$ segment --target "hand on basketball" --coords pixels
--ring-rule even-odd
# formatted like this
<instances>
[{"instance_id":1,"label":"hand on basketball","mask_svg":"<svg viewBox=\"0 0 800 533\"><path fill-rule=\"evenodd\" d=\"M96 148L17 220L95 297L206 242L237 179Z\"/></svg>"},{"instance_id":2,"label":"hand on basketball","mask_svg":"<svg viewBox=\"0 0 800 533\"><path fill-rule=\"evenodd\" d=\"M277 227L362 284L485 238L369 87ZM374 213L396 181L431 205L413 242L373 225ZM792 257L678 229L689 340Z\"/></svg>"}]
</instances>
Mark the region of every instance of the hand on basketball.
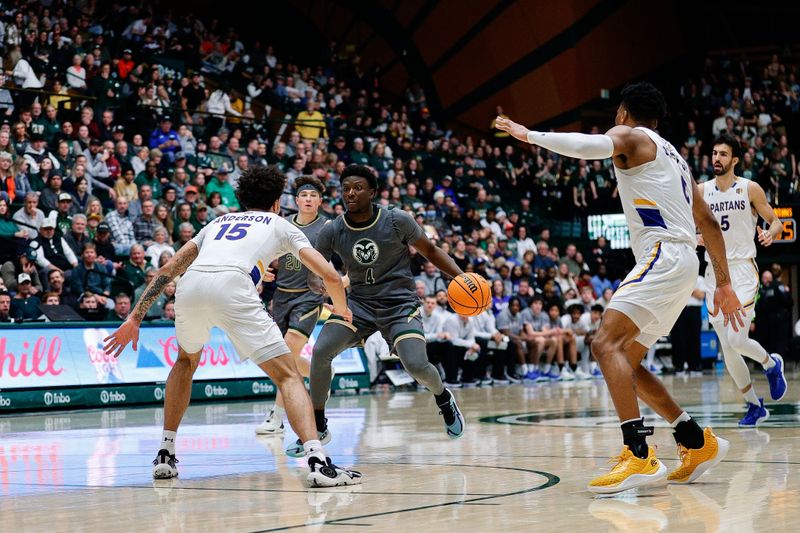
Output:
<instances>
[{"instance_id":1,"label":"hand on basketball","mask_svg":"<svg viewBox=\"0 0 800 533\"><path fill-rule=\"evenodd\" d=\"M738 332L740 327L744 329L744 322L745 312L739 300L730 284L716 288L713 303L714 308L709 310L710 316L715 316L721 311L724 317L724 328L730 323L735 331Z\"/></svg>"},{"instance_id":2,"label":"hand on basketball","mask_svg":"<svg viewBox=\"0 0 800 533\"><path fill-rule=\"evenodd\" d=\"M507 118L497 116L495 120L495 127L499 130L507 132L515 138L521 141L527 142L527 135L529 131L527 128Z\"/></svg>"},{"instance_id":3,"label":"hand on basketball","mask_svg":"<svg viewBox=\"0 0 800 533\"><path fill-rule=\"evenodd\" d=\"M116 331L104 339L105 344L104 349L105 353L116 358L122 353L127 345L132 342L133 351L137 351L138 346L139 328L140 324L131 318L128 318Z\"/></svg>"},{"instance_id":4,"label":"hand on basketball","mask_svg":"<svg viewBox=\"0 0 800 533\"><path fill-rule=\"evenodd\" d=\"M759 242L762 246L766 247L770 246L773 242L773 238L770 232L765 230L761 228L758 228L758 238Z\"/></svg>"}]
</instances>

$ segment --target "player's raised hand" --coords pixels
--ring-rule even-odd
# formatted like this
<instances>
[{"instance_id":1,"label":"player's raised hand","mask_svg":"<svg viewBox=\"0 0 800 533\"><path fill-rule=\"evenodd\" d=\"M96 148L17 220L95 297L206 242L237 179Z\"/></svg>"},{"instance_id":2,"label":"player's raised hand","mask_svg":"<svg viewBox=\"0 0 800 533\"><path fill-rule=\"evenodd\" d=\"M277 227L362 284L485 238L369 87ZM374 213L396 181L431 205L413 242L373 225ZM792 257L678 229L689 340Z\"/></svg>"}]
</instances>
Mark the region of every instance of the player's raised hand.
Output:
<instances>
[{"instance_id":1,"label":"player's raised hand","mask_svg":"<svg viewBox=\"0 0 800 533\"><path fill-rule=\"evenodd\" d=\"M770 232L765 230L761 228L757 228L758 238L759 242L762 246L766 247L770 246L773 242L773 238Z\"/></svg>"},{"instance_id":2,"label":"player's raised hand","mask_svg":"<svg viewBox=\"0 0 800 533\"><path fill-rule=\"evenodd\" d=\"M527 135L529 131L527 128L515 122L508 118L497 116L495 120L495 127L499 130L507 132L518 140L527 142Z\"/></svg>"},{"instance_id":3,"label":"player's raised hand","mask_svg":"<svg viewBox=\"0 0 800 533\"><path fill-rule=\"evenodd\" d=\"M138 347L138 340L140 323L132 318L128 318L116 331L104 339L105 344L104 349L105 353L116 358L122 353L127 345L132 342L133 351L136 351Z\"/></svg>"},{"instance_id":4,"label":"player's raised hand","mask_svg":"<svg viewBox=\"0 0 800 533\"><path fill-rule=\"evenodd\" d=\"M744 329L744 320L745 312L739 300L730 284L716 288L713 303L714 308L709 310L710 316L715 316L721 311L724 317L724 328L730 323L735 331L738 332L740 327Z\"/></svg>"}]
</instances>

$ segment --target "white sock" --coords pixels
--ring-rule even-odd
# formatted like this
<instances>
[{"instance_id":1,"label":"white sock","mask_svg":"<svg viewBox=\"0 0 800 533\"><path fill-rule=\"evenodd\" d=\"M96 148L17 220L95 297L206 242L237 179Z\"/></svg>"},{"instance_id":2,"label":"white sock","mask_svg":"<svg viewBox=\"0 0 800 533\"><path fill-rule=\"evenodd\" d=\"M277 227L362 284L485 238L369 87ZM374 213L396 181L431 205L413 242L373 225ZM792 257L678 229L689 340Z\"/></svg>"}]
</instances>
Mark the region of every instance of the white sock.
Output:
<instances>
[{"instance_id":1,"label":"white sock","mask_svg":"<svg viewBox=\"0 0 800 533\"><path fill-rule=\"evenodd\" d=\"M306 458L309 459L312 457L316 457L321 461L325 462L327 456L326 455L323 446L319 440L310 440L303 443L303 446L306 453Z\"/></svg>"},{"instance_id":2,"label":"white sock","mask_svg":"<svg viewBox=\"0 0 800 533\"><path fill-rule=\"evenodd\" d=\"M759 399L758 398L754 390L755 389L751 387L748 391L749 392L743 393L743 395L744 399L748 402L755 405L760 405Z\"/></svg>"},{"instance_id":3,"label":"white sock","mask_svg":"<svg viewBox=\"0 0 800 533\"><path fill-rule=\"evenodd\" d=\"M174 431L164 430L162 433L162 438L161 442L160 449L166 449L170 455L175 455L175 448L176 432Z\"/></svg>"},{"instance_id":4,"label":"white sock","mask_svg":"<svg viewBox=\"0 0 800 533\"><path fill-rule=\"evenodd\" d=\"M286 412L284 408L276 405L273 409L274 416L277 418L278 422L283 422L286 418Z\"/></svg>"},{"instance_id":5,"label":"white sock","mask_svg":"<svg viewBox=\"0 0 800 533\"><path fill-rule=\"evenodd\" d=\"M764 370L768 370L775 366L776 364L775 360L770 356L768 355L766 363L762 363Z\"/></svg>"},{"instance_id":6,"label":"white sock","mask_svg":"<svg viewBox=\"0 0 800 533\"><path fill-rule=\"evenodd\" d=\"M687 412L683 411L676 420L671 423L671 426L673 429L676 428L679 423L683 422L687 422L691 420L691 418L688 414Z\"/></svg>"}]
</instances>

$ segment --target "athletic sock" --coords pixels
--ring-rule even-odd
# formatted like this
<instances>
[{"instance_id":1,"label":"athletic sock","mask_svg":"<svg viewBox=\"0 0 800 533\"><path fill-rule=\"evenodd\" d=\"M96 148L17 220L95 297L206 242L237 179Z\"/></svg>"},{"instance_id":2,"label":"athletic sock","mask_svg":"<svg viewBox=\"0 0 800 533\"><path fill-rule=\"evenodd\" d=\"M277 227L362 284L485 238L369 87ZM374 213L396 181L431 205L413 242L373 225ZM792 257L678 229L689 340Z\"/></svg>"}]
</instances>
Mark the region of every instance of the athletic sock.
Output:
<instances>
[{"instance_id":1,"label":"athletic sock","mask_svg":"<svg viewBox=\"0 0 800 533\"><path fill-rule=\"evenodd\" d=\"M693 418L691 418L685 411L671 424L674 429L673 437L678 444L690 449L698 449L704 447L704 436L703 431Z\"/></svg>"},{"instance_id":2,"label":"athletic sock","mask_svg":"<svg viewBox=\"0 0 800 533\"><path fill-rule=\"evenodd\" d=\"M303 443L303 447L306 454L306 458L309 459L312 457L317 457L321 462L326 462L326 454L323 447L319 440L310 440Z\"/></svg>"},{"instance_id":3,"label":"athletic sock","mask_svg":"<svg viewBox=\"0 0 800 533\"><path fill-rule=\"evenodd\" d=\"M445 388L442 393L438 395L434 395L435 397L436 404L440 406L447 404L450 400L452 396L450 392Z\"/></svg>"},{"instance_id":4,"label":"athletic sock","mask_svg":"<svg viewBox=\"0 0 800 533\"><path fill-rule=\"evenodd\" d=\"M160 449L166 449L170 455L175 455L175 447L176 431L163 430L162 434L162 438L161 442Z\"/></svg>"},{"instance_id":5,"label":"athletic sock","mask_svg":"<svg viewBox=\"0 0 800 533\"><path fill-rule=\"evenodd\" d=\"M577 364L569 363L569 366L572 372L575 372L577 370L578 366Z\"/></svg>"},{"instance_id":6,"label":"athletic sock","mask_svg":"<svg viewBox=\"0 0 800 533\"><path fill-rule=\"evenodd\" d=\"M644 418L639 418L626 421L621 424L621 428L623 435L623 442L631 451L635 456L641 459L646 459L649 453L648 446L646 442L646 437L653 434L653 427L648 427L644 426Z\"/></svg>"},{"instance_id":7,"label":"athletic sock","mask_svg":"<svg viewBox=\"0 0 800 533\"><path fill-rule=\"evenodd\" d=\"M753 387L751 385L751 387L747 392L743 394L744 399L749 403L756 405L760 405L759 399L758 398L755 392Z\"/></svg>"},{"instance_id":8,"label":"athletic sock","mask_svg":"<svg viewBox=\"0 0 800 533\"><path fill-rule=\"evenodd\" d=\"M768 370L775 366L776 364L775 360L773 359L771 355L768 354L767 361L766 363L762 363L762 366L764 370Z\"/></svg>"},{"instance_id":9,"label":"athletic sock","mask_svg":"<svg viewBox=\"0 0 800 533\"><path fill-rule=\"evenodd\" d=\"M279 422L283 422L286 418L286 412L284 408L276 405L273 409L274 416L276 417Z\"/></svg>"},{"instance_id":10,"label":"athletic sock","mask_svg":"<svg viewBox=\"0 0 800 533\"><path fill-rule=\"evenodd\" d=\"M325 415L325 409L315 409L314 411L316 427L318 432L321 433L327 429L327 425Z\"/></svg>"}]
</instances>

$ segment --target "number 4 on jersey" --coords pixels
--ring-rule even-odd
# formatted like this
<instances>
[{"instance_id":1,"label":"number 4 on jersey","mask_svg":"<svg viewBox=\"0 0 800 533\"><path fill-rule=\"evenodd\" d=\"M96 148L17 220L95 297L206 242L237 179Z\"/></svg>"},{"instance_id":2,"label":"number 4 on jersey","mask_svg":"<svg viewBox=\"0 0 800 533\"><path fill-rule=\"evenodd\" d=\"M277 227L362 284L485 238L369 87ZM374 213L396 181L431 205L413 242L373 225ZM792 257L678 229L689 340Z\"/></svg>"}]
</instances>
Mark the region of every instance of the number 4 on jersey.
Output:
<instances>
[{"instance_id":1,"label":"number 4 on jersey","mask_svg":"<svg viewBox=\"0 0 800 533\"><path fill-rule=\"evenodd\" d=\"M365 279L365 283L368 284L374 284L375 280L373 270L372 268L368 268L366 271Z\"/></svg>"}]
</instances>

